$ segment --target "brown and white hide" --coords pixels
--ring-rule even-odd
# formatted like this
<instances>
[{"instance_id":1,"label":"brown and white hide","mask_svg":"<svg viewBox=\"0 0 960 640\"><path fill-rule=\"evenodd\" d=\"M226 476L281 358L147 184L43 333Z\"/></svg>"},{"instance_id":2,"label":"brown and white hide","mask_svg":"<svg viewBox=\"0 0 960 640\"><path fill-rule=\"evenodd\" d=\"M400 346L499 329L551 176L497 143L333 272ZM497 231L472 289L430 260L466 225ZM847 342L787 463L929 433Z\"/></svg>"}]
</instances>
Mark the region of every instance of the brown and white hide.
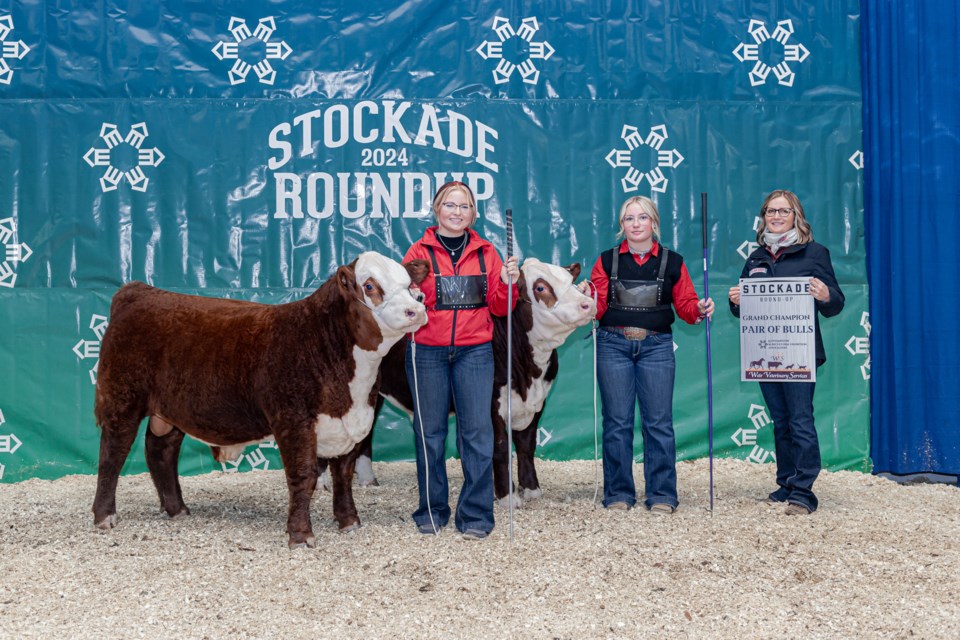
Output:
<instances>
[{"instance_id":1,"label":"brown and white hide","mask_svg":"<svg viewBox=\"0 0 960 640\"><path fill-rule=\"evenodd\" d=\"M116 526L115 496L118 477L144 417L150 417L146 438L146 462L164 510L173 518L190 513L182 498L178 474L178 457L184 434L208 444L218 459L227 459L247 444L274 437L284 466L290 498L287 525L289 547L316 546L308 511L317 482L317 456L331 457L334 480L333 511L341 530L351 530L360 525L350 488L358 446L373 425L380 361L405 333L426 324L425 308L410 292L411 281L418 284L428 272L428 264L420 260L405 266L374 252L366 252L350 265L341 267L318 290L303 300L277 305L182 295L135 282L123 286L112 299L110 323L101 346L95 413L101 436L97 489L93 507L95 525L104 530Z\"/></svg>"}]
</instances>

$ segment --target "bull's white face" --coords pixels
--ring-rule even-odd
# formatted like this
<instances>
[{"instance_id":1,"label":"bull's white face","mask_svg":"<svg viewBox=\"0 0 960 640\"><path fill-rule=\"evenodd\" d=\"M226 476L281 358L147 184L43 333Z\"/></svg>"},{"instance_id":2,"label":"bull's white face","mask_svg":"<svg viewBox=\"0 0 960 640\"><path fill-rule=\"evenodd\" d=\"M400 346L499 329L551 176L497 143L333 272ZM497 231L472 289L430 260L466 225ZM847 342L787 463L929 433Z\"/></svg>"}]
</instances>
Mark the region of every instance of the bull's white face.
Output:
<instances>
[{"instance_id":1,"label":"bull's white face","mask_svg":"<svg viewBox=\"0 0 960 640\"><path fill-rule=\"evenodd\" d=\"M573 283L573 275L563 267L545 263L533 258L529 258L524 261L522 268L528 296L532 304L534 325L533 332L538 340L559 345L577 328L590 322L596 314L596 303L592 298L581 293Z\"/></svg>"},{"instance_id":2,"label":"bull's white face","mask_svg":"<svg viewBox=\"0 0 960 640\"><path fill-rule=\"evenodd\" d=\"M411 279L407 271L400 263L374 252L365 252L360 255L355 266L356 281L363 294L363 302L371 309L384 337L390 346L405 333L416 331L426 323L427 319L425 306L410 292Z\"/></svg>"}]
</instances>

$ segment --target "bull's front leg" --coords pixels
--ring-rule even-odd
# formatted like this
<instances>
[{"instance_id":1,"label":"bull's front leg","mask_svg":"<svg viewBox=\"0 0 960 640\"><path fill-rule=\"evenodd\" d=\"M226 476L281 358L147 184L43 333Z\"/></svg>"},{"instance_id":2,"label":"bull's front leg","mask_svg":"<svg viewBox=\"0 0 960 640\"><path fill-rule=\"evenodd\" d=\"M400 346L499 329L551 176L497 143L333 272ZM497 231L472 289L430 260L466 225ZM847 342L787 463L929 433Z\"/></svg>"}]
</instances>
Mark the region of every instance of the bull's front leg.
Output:
<instances>
[{"instance_id":1,"label":"bull's front leg","mask_svg":"<svg viewBox=\"0 0 960 640\"><path fill-rule=\"evenodd\" d=\"M523 430L514 432L513 439L517 454L518 476L518 488L523 500L533 500L541 497L543 493L540 487L535 467L535 454L537 443L538 424L543 410L537 413L529 426Z\"/></svg>"},{"instance_id":2,"label":"bull's front leg","mask_svg":"<svg viewBox=\"0 0 960 640\"><path fill-rule=\"evenodd\" d=\"M506 431L506 426L499 414L495 411L492 417L494 432L494 443L493 466L495 497L500 502L511 490L509 479L509 467L511 460Z\"/></svg>"},{"instance_id":3,"label":"bull's front leg","mask_svg":"<svg viewBox=\"0 0 960 640\"><path fill-rule=\"evenodd\" d=\"M316 540L312 530L310 515L311 500L317 484L318 470L316 450L316 435L310 422L299 424L287 424L284 429L273 430L284 467L288 487L289 501L287 529L289 549L293 549L316 546Z\"/></svg>"},{"instance_id":4,"label":"bull's front leg","mask_svg":"<svg viewBox=\"0 0 960 640\"><path fill-rule=\"evenodd\" d=\"M352 487L357 458L363 445L362 441L346 454L329 460L329 467L333 488L333 511L341 532L346 533L356 530L360 527L360 521L352 493Z\"/></svg>"}]
</instances>

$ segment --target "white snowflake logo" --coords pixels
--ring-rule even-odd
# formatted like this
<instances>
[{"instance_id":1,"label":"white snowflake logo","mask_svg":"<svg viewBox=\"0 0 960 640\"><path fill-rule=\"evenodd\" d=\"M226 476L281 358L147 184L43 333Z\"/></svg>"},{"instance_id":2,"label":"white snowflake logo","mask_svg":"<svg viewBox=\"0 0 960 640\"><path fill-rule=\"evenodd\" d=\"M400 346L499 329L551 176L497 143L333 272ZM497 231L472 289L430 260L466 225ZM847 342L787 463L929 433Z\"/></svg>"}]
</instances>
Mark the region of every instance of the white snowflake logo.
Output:
<instances>
[{"instance_id":1,"label":"white snowflake logo","mask_svg":"<svg viewBox=\"0 0 960 640\"><path fill-rule=\"evenodd\" d=\"M81 339L72 349L79 359L94 359L96 360L93 366L89 371L89 376L92 384L96 386L101 342L108 326L108 317L93 313L88 327L93 331L96 338L95 340L87 340Z\"/></svg>"},{"instance_id":2,"label":"white snowflake logo","mask_svg":"<svg viewBox=\"0 0 960 640\"><path fill-rule=\"evenodd\" d=\"M273 59L285 60L293 50L284 40L269 42L277 28L274 17L270 16L261 19L252 33L244 20L236 17L231 17L228 29L233 36L233 41L218 41L212 50L219 60L236 60L228 73L231 85L244 83L252 68L262 84L273 85L276 77L276 71L269 61ZM244 54L254 65L241 58L241 44L244 49Z\"/></svg>"},{"instance_id":3,"label":"white snowflake logo","mask_svg":"<svg viewBox=\"0 0 960 640\"><path fill-rule=\"evenodd\" d=\"M532 60L548 60L556 50L546 41L533 42L533 38L540 28L536 17L529 17L522 20L519 29L515 30L508 19L498 16L493 21L492 30L497 37L496 41L485 40L475 50L484 60L493 59L498 61L496 68L492 72L495 84L507 83L514 71L518 71L524 83L537 84L540 72ZM504 57L504 43L516 44L517 64Z\"/></svg>"},{"instance_id":4,"label":"white snowflake logo","mask_svg":"<svg viewBox=\"0 0 960 640\"><path fill-rule=\"evenodd\" d=\"M871 325L869 316L869 312L863 312L861 316L860 326L865 330L866 337L851 336L844 346L852 356L862 355L866 355L866 359L860 367L862 377L865 381L870 379L871 373L871 362L869 346L869 338L871 330Z\"/></svg>"},{"instance_id":5,"label":"white snowflake logo","mask_svg":"<svg viewBox=\"0 0 960 640\"><path fill-rule=\"evenodd\" d=\"M662 168L674 168L680 165L685 158L675 149L664 149L663 145L668 136L665 123L652 127L647 137L642 137L636 126L624 125L621 136L626 145L626 149L612 149L605 158L612 168L627 168L621 183L624 192L628 193L637 190L641 182L646 178L652 190L661 193L666 191L668 180L663 173ZM651 170L644 172L634 167L632 157L633 151L644 145L648 146L657 151L657 165Z\"/></svg>"},{"instance_id":6,"label":"white snowflake logo","mask_svg":"<svg viewBox=\"0 0 960 640\"><path fill-rule=\"evenodd\" d=\"M755 404L751 404L746 416L751 420L751 426L739 429L731 436L731 440L739 447L749 446L753 448L746 459L751 462L760 463L776 459L775 453L766 449L757 443L758 431L768 425L772 424L765 407Z\"/></svg>"},{"instance_id":7,"label":"white snowflake logo","mask_svg":"<svg viewBox=\"0 0 960 640\"><path fill-rule=\"evenodd\" d=\"M0 17L0 45L2 45L2 49L0 49L0 84L4 84L9 85L12 81L14 72L7 62L8 59L22 60L25 55L31 50L22 40L16 41L7 41L8 36L14 28L12 16L7 15Z\"/></svg>"},{"instance_id":8,"label":"white snowflake logo","mask_svg":"<svg viewBox=\"0 0 960 640\"><path fill-rule=\"evenodd\" d=\"M0 453L14 454L22 444L22 442L13 432L6 435L0 435ZM5 423L5 419L2 410L0 410L0 428ZM5 467L1 462L0 465L0 479L3 478Z\"/></svg>"},{"instance_id":9,"label":"white snowflake logo","mask_svg":"<svg viewBox=\"0 0 960 640\"><path fill-rule=\"evenodd\" d=\"M149 181L141 167L146 166L159 166L166 156L157 148L143 148L143 144L149 134L145 123L141 122L132 126L126 137L122 137L116 125L103 122L100 135L108 147L104 148L91 147L83 157L90 167L105 166L106 170L100 181L103 192L114 191L125 176L134 190L144 192L147 188ZM114 157L114 152L121 154L131 146L136 153L136 162L126 172L115 165L123 163L123 158Z\"/></svg>"},{"instance_id":10,"label":"white snowflake logo","mask_svg":"<svg viewBox=\"0 0 960 640\"><path fill-rule=\"evenodd\" d=\"M736 58L742 62L756 62L749 74L751 86L764 85L772 69L780 84L786 86L793 86L795 74L787 62L794 62L801 63L806 60L810 53L802 43L788 44L789 39L794 32L793 21L789 19L778 22L772 36L768 31L764 21L753 19L749 22L748 31L753 38L754 44L740 42L733 52ZM760 58L760 45L769 40L779 42L782 46L782 60L772 67Z\"/></svg>"},{"instance_id":11,"label":"white snowflake logo","mask_svg":"<svg viewBox=\"0 0 960 640\"><path fill-rule=\"evenodd\" d=\"M0 219L0 241L4 246L3 256L0 262L0 286L10 288L14 287L17 277L12 265L25 261L34 253L26 243L18 243L16 236L17 227L13 217Z\"/></svg>"}]
</instances>

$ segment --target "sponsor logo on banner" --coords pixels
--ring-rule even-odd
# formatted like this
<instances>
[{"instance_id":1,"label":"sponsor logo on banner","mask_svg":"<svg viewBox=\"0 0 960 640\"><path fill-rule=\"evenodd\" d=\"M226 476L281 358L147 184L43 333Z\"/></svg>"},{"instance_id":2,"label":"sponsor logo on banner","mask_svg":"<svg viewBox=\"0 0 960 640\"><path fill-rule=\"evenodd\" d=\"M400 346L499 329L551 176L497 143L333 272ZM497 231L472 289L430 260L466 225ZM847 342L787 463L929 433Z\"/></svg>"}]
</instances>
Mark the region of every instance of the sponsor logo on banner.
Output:
<instances>
[{"instance_id":1,"label":"sponsor logo on banner","mask_svg":"<svg viewBox=\"0 0 960 640\"><path fill-rule=\"evenodd\" d=\"M741 381L816 382L815 355L815 309L813 297L809 293L808 278L752 278L740 280L740 321Z\"/></svg>"},{"instance_id":2,"label":"sponsor logo on banner","mask_svg":"<svg viewBox=\"0 0 960 640\"><path fill-rule=\"evenodd\" d=\"M300 218L328 219L335 213L345 218L359 218L365 215L375 218L393 217L418 218L429 215L432 196L437 187L452 179L468 183L479 203L493 197L494 175L500 169L494 158L499 133L496 129L453 110L428 103L389 100L367 101L351 104L333 104L298 115L289 122L278 123L270 132L268 144L273 153L266 166L273 174L275 201L273 217L277 219ZM360 145L355 171L297 173L289 169L299 158L314 157L348 146ZM477 165L477 171L427 173L415 170L416 155L427 150L443 151Z\"/></svg>"},{"instance_id":3,"label":"sponsor logo on banner","mask_svg":"<svg viewBox=\"0 0 960 640\"><path fill-rule=\"evenodd\" d=\"M7 433L4 425L6 421L1 408L0 411L0 454L14 454L17 450L22 445L22 441L12 432ZM0 461L0 480L2 480L6 466Z\"/></svg>"},{"instance_id":4,"label":"sponsor logo on banner","mask_svg":"<svg viewBox=\"0 0 960 640\"><path fill-rule=\"evenodd\" d=\"M9 37L14 28L12 16L8 15L4 15L0 17L0 84L9 85L12 81L14 73L14 69L10 66L10 61L18 61L23 59L30 49L22 40L15 41Z\"/></svg>"},{"instance_id":5,"label":"sponsor logo on banner","mask_svg":"<svg viewBox=\"0 0 960 640\"><path fill-rule=\"evenodd\" d=\"M495 84L502 84L508 82L513 73L517 72L524 83L537 85L540 73L534 60L548 60L556 50L546 41L533 41L540 25L535 17L529 17L522 20L518 29L514 29L508 19L499 16L494 19L491 29L496 37L496 40L484 40L474 51L485 60L496 60L496 66L492 72Z\"/></svg>"},{"instance_id":6,"label":"sponsor logo on banner","mask_svg":"<svg viewBox=\"0 0 960 640\"><path fill-rule=\"evenodd\" d=\"M741 62L754 64L749 74L751 86L764 85L772 71L780 85L792 87L795 79L795 73L788 63L803 63L811 52L801 43L788 43L794 32L793 21L789 19L778 22L772 34L768 30L764 21L753 19L749 22L748 31L753 39L754 43L740 42L733 52L734 56ZM771 53L769 58L761 60L761 46L768 42L778 42L779 46L775 45L773 50L779 49L778 53Z\"/></svg>"},{"instance_id":7,"label":"sponsor logo on banner","mask_svg":"<svg viewBox=\"0 0 960 640\"><path fill-rule=\"evenodd\" d=\"M234 60L228 75L231 85L245 83L252 70L262 84L273 85L277 74L270 61L275 60L285 60L293 50L284 40L271 40L276 30L276 23L272 15L260 19L252 33L245 20L232 16L228 28L234 41L223 40L217 42L212 51L219 60Z\"/></svg>"},{"instance_id":8,"label":"sponsor logo on banner","mask_svg":"<svg viewBox=\"0 0 960 640\"><path fill-rule=\"evenodd\" d=\"M90 378L91 384L96 385L101 342L108 326L108 318L104 315L92 314L89 324L89 329L93 331L95 338L94 340L88 340L82 339L73 347L73 351L80 360L94 359L94 363L88 373Z\"/></svg>"},{"instance_id":9,"label":"sponsor logo on banner","mask_svg":"<svg viewBox=\"0 0 960 640\"><path fill-rule=\"evenodd\" d=\"M103 122L99 136L106 143L106 148L91 147L83 157L90 167L107 167L100 181L102 192L115 191L125 177L134 191L145 192L150 181L143 171L143 167L155 167L160 165L166 156L156 147L144 147L144 143L149 135L146 123L141 122L132 126L125 137L121 135L117 125Z\"/></svg>"},{"instance_id":10,"label":"sponsor logo on banner","mask_svg":"<svg viewBox=\"0 0 960 640\"><path fill-rule=\"evenodd\" d=\"M852 356L865 355L866 357L864 363L860 366L860 370L863 380L869 380L871 376L871 365L869 337L870 337L871 327L869 316L869 312L863 312L861 316L860 326L864 328L867 337L851 336L845 344L845 347Z\"/></svg>"},{"instance_id":11,"label":"sponsor logo on banner","mask_svg":"<svg viewBox=\"0 0 960 640\"><path fill-rule=\"evenodd\" d=\"M0 219L0 241L3 245L3 252L0 256L0 287L13 288L17 278L15 267L29 258L33 252L27 244L18 241L17 234L17 225L12 217Z\"/></svg>"},{"instance_id":12,"label":"sponsor logo on banner","mask_svg":"<svg viewBox=\"0 0 960 640\"><path fill-rule=\"evenodd\" d=\"M761 430L772 423L764 406L755 404L751 404L747 413L747 417L750 421L750 425L740 428L731 436L731 440L739 447L751 447L750 451L745 460L756 463L764 463L770 460L775 461L776 457L774 451L768 450L757 442L758 435Z\"/></svg>"},{"instance_id":13,"label":"sponsor logo on banner","mask_svg":"<svg viewBox=\"0 0 960 640\"><path fill-rule=\"evenodd\" d=\"M645 178L648 182L652 191L662 193L666 191L668 181L663 172L664 168L676 168L685 158L675 149L664 148L664 143L669 137L665 123L651 128L647 136L642 136L638 128L631 125L624 125L620 137L625 142L626 149L613 148L604 158L611 167L626 169L621 185L624 192L629 193L637 190ZM644 154L649 161L649 155L639 150L645 146L656 151L656 165L648 171L635 168L639 165L646 169L650 164L642 162Z\"/></svg>"}]
</instances>

